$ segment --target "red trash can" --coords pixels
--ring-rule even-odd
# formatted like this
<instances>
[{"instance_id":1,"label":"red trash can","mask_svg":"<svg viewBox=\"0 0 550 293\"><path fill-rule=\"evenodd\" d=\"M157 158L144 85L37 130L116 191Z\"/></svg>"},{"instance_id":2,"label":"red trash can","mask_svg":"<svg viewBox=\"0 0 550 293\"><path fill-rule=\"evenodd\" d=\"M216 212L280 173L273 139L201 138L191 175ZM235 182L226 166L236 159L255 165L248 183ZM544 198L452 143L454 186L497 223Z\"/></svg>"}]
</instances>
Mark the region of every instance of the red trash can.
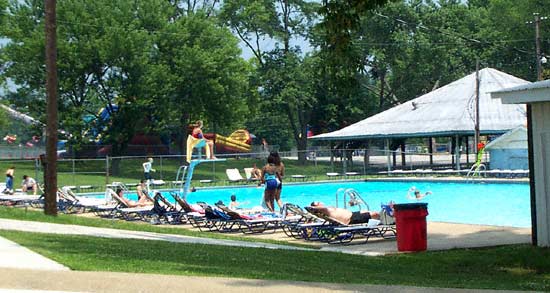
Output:
<instances>
[{"instance_id":1,"label":"red trash can","mask_svg":"<svg viewBox=\"0 0 550 293\"><path fill-rule=\"evenodd\" d=\"M394 204L395 217L397 233L397 243L398 251L425 251L427 248L427 230L426 217L428 214L427 207L427 203L410 203L408 204Z\"/></svg>"}]
</instances>

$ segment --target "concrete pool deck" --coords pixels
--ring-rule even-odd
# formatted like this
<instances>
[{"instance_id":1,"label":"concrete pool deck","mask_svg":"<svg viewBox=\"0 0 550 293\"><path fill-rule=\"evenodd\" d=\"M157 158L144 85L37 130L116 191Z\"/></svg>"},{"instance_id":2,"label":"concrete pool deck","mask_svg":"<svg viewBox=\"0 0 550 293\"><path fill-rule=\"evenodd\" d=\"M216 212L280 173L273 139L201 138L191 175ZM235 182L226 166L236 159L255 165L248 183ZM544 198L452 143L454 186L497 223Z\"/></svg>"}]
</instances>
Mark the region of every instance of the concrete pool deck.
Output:
<instances>
[{"instance_id":1,"label":"concrete pool deck","mask_svg":"<svg viewBox=\"0 0 550 293\"><path fill-rule=\"evenodd\" d=\"M0 292L161 292L209 292L221 290L225 292L257 292L258 288L265 292L400 292L498 292L490 290L452 289L382 285L359 285L242 279L144 274L109 272L87 272L73 271L17 244L0 237ZM479 247L524 243L530 243L530 228L516 228L428 222L428 250L438 250ZM0 230L12 230L43 233L82 235L97 237L167 241L182 243L201 243L206 244L263 247L270 249L307 249L283 245L265 244L254 242L224 240L144 232L46 223L0 219ZM363 255L380 255L397 253L396 240L383 240L373 239L366 243L358 241L351 245L331 245L313 242L320 250ZM271 234L259 234L251 237L290 240L282 232Z\"/></svg>"}]
</instances>

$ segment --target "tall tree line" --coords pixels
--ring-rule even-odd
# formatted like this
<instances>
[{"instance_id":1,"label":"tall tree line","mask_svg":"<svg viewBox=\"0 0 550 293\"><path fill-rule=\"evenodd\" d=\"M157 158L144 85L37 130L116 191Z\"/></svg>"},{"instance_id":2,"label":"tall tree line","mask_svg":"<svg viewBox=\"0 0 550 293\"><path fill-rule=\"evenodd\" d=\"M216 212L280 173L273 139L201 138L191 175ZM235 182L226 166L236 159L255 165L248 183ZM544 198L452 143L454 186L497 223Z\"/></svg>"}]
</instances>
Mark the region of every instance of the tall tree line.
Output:
<instances>
[{"instance_id":1,"label":"tall tree line","mask_svg":"<svg viewBox=\"0 0 550 293\"><path fill-rule=\"evenodd\" d=\"M534 31L532 13L550 11L549 2L541 0L516 1L510 0L371 1L239 0L198 0L190 1L166 0L109 1L59 0L58 4L60 127L71 134L70 140L77 145L89 143L91 127L96 129L102 142L112 144L114 154L123 153L130 139L138 133L153 133L168 137L182 148L187 124L202 118L211 132L228 133L237 128L246 127L254 134L286 149L293 147L303 150L308 149L307 130L317 133L338 129L442 86L475 70L476 58L484 67L489 66L528 80L535 80ZM44 68L43 3L35 0L11 1L0 0L0 35L11 41L0 49L0 82L10 79L19 87L9 97L9 101L44 121ZM542 52L550 52L550 23L541 23ZM243 61L239 44L252 52L253 58ZM98 111L101 107L111 114L111 119L99 119ZM91 126L86 117L95 117L96 125ZM305 161L305 153L301 153L299 160Z\"/></svg>"}]
</instances>

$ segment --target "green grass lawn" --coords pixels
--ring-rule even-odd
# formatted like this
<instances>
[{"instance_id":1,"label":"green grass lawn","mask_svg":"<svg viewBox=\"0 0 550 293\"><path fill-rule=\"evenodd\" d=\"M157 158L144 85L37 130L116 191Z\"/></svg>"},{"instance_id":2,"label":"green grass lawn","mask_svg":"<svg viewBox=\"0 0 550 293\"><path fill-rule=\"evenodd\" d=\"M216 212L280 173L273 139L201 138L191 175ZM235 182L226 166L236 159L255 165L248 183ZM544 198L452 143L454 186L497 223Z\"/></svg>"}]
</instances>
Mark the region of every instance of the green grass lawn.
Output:
<instances>
[{"instance_id":1,"label":"green grass lawn","mask_svg":"<svg viewBox=\"0 0 550 293\"><path fill-rule=\"evenodd\" d=\"M81 236L71 236L5 231L0 231L0 235L67 266L74 270L95 271L106 271L230 277L261 279L345 283L407 285L415 286L549 291L550 287L550 250L526 245L516 245L478 249L468 249L410 254L402 254L378 257L369 257L337 253L312 251L270 250L266 249L171 243L160 241L109 239Z\"/></svg>"}]
</instances>

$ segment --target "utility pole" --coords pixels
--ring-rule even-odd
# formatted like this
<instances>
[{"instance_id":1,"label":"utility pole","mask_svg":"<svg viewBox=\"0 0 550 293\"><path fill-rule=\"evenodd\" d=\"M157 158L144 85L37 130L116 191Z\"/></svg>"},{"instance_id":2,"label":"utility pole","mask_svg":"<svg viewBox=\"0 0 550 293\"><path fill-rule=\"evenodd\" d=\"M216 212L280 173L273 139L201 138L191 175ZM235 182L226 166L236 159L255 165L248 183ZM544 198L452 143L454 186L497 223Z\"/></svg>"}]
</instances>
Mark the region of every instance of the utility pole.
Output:
<instances>
[{"instance_id":1,"label":"utility pole","mask_svg":"<svg viewBox=\"0 0 550 293\"><path fill-rule=\"evenodd\" d=\"M537 76L537 81L543 80L542 79L541 56L540 47L540 23L541 19L538 13L534 13L535 21L534 20L535 28L535 34L536 52L536 56Z\"/></svg>"},{"instance_id":2,"label":"utility pole","mask_svg":"<svg viewBox=\"0 0 550 293\"><path fill-rule=\"evenodd\" d=\"M45 203L44 212L48 215L57 215L57 205L56 201L57 189L57 138L58 132L57 125L58 121L57 84L57 68L56 63L57 57L56 34L56 0L45 0L45 54L46 76L46 96L47 106L46 111L47 115L46 134L46 150L44 174L45 190Z\"/></svg>"},{"instance_id":3,"label":"utility pole","mask_svg":"<svg viewBox=\"0 0 550 293\"><path fill-rule=\"evenodd\" d=\"M479 69L480 65L479 58L477 58L476 61L476 77L475 108L475 133L474 142L476 153L479 151L478 148L478 144L480 141L480 107L479 94L480 88L480 84Z\"/></svg>"}]
</instances>

